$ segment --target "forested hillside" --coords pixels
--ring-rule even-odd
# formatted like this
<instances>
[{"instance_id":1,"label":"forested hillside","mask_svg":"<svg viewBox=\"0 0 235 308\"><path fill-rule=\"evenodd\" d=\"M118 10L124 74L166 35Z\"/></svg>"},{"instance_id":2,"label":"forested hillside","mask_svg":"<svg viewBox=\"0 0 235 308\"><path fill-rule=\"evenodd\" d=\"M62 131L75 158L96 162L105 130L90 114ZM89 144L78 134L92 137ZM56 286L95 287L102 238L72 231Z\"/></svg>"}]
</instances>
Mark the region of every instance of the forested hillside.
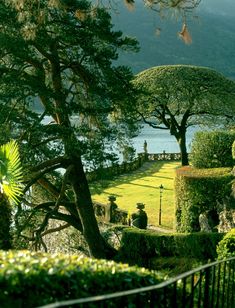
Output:
<instances>
[{"instance_id":1,"label":"forested hillside","mask_svg":"<svg viewBox=\"0 0 235 308\"><path fill-rule=\"evenodd\" d=\"M145 8L140 0L137 4L135 10L131 12L127 10L124 6L119 6L119 13L113 16L113 21L117 29L121 29L124 33L137 38L140 43L141 51L137 54L122 54L120 58L120 63L129 65L133 70L136 73L152 66L168 64L190 64L210 67L219 71L228 77L235 78L235 1L231 0L203 0L198 9L194 14L196 16L188 18L188 27L193 39L192 45L185 45L181 40L177 34L182 29L182 20L173 16L168 16L162 19L155 13ZM161 28L160 35L156 35L156 29Z\"/></svg>"}]
</instances>

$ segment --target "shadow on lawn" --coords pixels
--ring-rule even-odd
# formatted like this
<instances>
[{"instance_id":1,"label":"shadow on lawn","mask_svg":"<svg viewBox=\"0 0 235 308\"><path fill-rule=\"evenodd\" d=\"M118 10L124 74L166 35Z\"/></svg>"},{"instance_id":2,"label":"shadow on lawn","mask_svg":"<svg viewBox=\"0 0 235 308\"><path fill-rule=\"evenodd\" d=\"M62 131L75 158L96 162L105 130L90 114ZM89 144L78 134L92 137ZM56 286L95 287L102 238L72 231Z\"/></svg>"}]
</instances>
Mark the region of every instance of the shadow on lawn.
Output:
<instances>
[{"instance_id":1,"label":"shadow on lawn","mask_svg":"<svg viewBox=\"0 0 235 308\"><path fill-rule=\"evenodd\" d=\"M128 183L129 185L140 186L141 187L152 188L156 189L156 186L154 185L148 185L133 183ZM170 191L173 189L169 189L165 187L164 186L164 190L166 191ZM120 189L124 189L126 188L122 188ZM172 179L171 177L170 179Z\"/></svg>"},{"instance_id":2,"label":"shadow on lawn","mask_svg":"<svg viewBox=\"0 0 235 308\"><path fill-rule=\"evenodd\" d=\"M140 179L144 177L157 177L159 176L153 175L153 174L159 171L166 163L165 161L159 161L155 162L146 162L138 169L129 173L126 173L122 175L116 176L115 175L112 179L104 180L100 180L96 182L94 182L90 184L90 189L92 194L98 194L103 193L105 188L116 186L123 184L129 183L135 180ZM133 185L137 185L149 187L152 187L152 185L148 185L136 184L132 183ZM159 177L169 179L172 179L168 177L160 176Z\"/></svg>"}]
</instances>

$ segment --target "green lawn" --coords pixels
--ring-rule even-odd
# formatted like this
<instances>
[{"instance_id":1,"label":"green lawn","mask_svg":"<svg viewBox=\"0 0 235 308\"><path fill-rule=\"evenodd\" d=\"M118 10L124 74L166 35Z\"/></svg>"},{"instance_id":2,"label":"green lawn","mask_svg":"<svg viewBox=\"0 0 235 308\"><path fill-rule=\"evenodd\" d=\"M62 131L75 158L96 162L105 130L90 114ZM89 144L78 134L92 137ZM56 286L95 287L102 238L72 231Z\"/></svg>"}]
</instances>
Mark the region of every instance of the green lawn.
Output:
<instances>
[{"instance_id":1,"label":"green lawn","mask_svg":"<svg viewBox=\"0 0 235 308\"><path fill-rule=\"evenodd\" d=\"M136 210L136 203L141 202L145 203L145 209L148 215L149 221L148 223L152 225L158 225L160 196L159 187L162 184L164 188L162 199L162 227L173 228L174 222L174 185L175 169L181 164L178 162L146 162L141 168L131 173L118 176L111 181L101 181L91 184L92 200L103 203L108 203L108 195L115 195L117 198L116 202L119 208L126 210L131 214Z\"/></svg>"}]
</instances>

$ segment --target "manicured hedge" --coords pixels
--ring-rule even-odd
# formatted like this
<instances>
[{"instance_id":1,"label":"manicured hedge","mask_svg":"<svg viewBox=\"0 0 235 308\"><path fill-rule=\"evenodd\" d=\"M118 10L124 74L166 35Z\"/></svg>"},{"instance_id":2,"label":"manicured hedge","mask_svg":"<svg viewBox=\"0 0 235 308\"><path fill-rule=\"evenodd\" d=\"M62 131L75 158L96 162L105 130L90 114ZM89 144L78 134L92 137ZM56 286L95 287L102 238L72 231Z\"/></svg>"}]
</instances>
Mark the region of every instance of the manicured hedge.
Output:
<instances>
[{"instance_id":1,"label":"manicured hedge","mask_svg":"<svg viewBox=\"0 0 235 308\"><path fill-rule=\"evenodd\" d=\"M196 133L195 134L192 143L191 155L190 156L190 161L194 167L201 168L211 168L226 167L233 166L234 162L232 155L232 145L235 140L235 132L223 131L201 131Z\"/></svg>"},{"instance_id":2,"label":"manicured hedge","mask_svg":"<svg viewBox=\"0 0 235 308\"><path fill-rule=\"evenodd\" d=\"M189 166L179 168L176 172L175 185L176 215L176 228L178 232L189 232L200 231L199 220L199 215L207 211L214 212L217 216L218 202L221 203L223 199L231 194L231 182L233 178L230 168L195 169ZM215 219L215 224L218 223Z\"/></svg>"},{"instance_id":3,"label":"manicured hedge","mask_svg":"<svg viewBox=\"0 0 235 308\"><path fill-rule=\"evenodd\" d=\"M223 236L221 233L204 233L200 232L188 234L178 234L180 233L165 234L150 230L139 230L135 228L126 228L123 230L122 243L119 253L119 258L122 260L127 260L132 264L149 267L149 262L152 258L159 257L181 257L198 259L204 262L208 260L212 260L216 258L216 246Z\"/></svg>"},{"instance_id":4,"label":"manicured hedge","mask_svg":"<svg viewBox=\"0 0 235 308\"><path fill-rule=\"evenodd\" d=\"M142 268L133 267L123 264L118 264L113 261L97 260L83 257L63 255L56 254L52 255L44 253L31 253L28 251L10 251L8 252L0 251L0 308L7 308L12 307L16 308L35 307L57 301L88 297L94 295L104 294L155 284L163 280L160 274L154 273Z\"/></svg>"},{"instance_id":5,"label":"manicured hedge","mask_svg":"<svg viewBox=\"0 0 235 308\"><path fill-rule=\"evenodd\" d=\"M219 243L217 247L217 249L218 259L220 260L228 258L235 257L235 228L231 230L230 230Z\"/></svg>"}]
</instances>

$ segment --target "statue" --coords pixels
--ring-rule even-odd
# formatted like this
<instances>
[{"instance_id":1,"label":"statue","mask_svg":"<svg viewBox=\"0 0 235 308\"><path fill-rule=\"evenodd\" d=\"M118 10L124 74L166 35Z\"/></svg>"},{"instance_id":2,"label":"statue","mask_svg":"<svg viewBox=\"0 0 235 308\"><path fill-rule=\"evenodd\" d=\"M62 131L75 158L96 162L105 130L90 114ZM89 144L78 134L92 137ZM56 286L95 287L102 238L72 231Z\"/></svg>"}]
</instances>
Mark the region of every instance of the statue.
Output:
<instances>
[{"instance_id":1,"label":"statue","mask_svg":"<svg viewBox=\"0 0 235 308\"><path fill-rule=\"evenodd\" d=\"M199 215L199 219L200 231L207 232L216 232L218 231L219 217L217 211L218 210L212 209L204 212Z\"/></svg>"},{"instance_id":2,"label":"statue","mask_svg":"<svg viewBox=\"0 0 235 308\"><path fill-rule=\"evenodd\" d=\"M205 232L212 232L212 230L208 220L208 217L206 212L204 212L199 215L199 219L200 231Z\"/></svg>"},{"instance_id":3,"label":"statue","mask_svg":"<svg viewBox=\"0 0 235 308\"><path fill-rule=\"evenodd\" d=\"M109 222L114 223L115 221L115 212L118 207L116 203L115 204L116 198L115 196L109 196L108 200L110 201L110 218Z\"/></svg>"},{"instance_id":4,"label":"statue","mask_svg":"<svg viewBox=\"0 0 235 308\"><path fill-rule=\"evenodd\" d=\"M218 232L227 232L234 228L235 228L235 190L234 183L233 181L232 194L231 192L230 196L225 197L222 201L222 204L217 201L217 205L219 216Z\"/></svg>"},{"instance_id":5,"label":"statue","mask_svg":"<svg viewBox=\"0 0 235 308\"><path fill-rule=\"evenodd\" d=\"M148 160L148 151L147 146L147 142L145 139L143 148L144 150L144 154L145 160Z\"/></svg>"},{"instance_id":6,"label":"statue","mask_svg":"<svg viewBox=\"0 0 235 308\"><path fill-rule=\"evenodd\" d=\"M137 204L136 208L138 209L137 212L136 212L131 215L132 225L132 226L136 227L140 229L146 229L147 227L147 222L148 220L146 212L143 210L145 206L143 203L137 203Z\"/></svg>"}]
</instances>

